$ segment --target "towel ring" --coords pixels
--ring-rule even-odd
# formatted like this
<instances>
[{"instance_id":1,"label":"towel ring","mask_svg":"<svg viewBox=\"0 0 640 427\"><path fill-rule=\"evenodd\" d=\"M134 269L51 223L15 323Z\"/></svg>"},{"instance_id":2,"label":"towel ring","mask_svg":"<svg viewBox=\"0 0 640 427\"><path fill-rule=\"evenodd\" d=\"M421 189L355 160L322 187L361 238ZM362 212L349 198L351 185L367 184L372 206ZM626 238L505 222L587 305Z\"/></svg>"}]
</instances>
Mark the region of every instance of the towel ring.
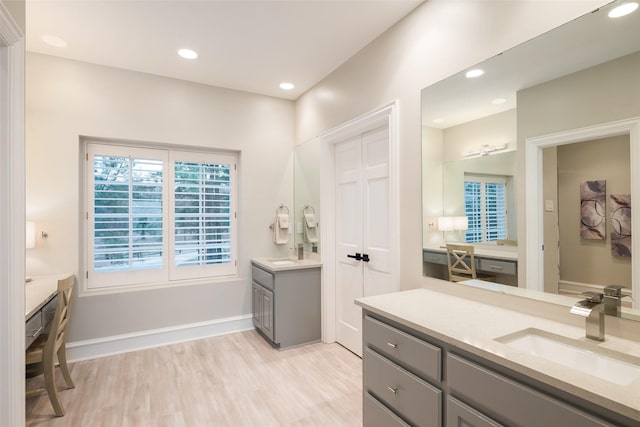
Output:
<instances>
[{"instance_id":1,"label":"towel ring","mask_svg":"<svg viewBox=\"0 0 640 427\"><path fill-rule=\"evenodd\" d=\"M289 214L289 209L286 205L282 204L280 204L278 208L276 210L276 214L280 213L282 209L283 211L284 209L284 213Z\"/></svg>"},{"instance_id":2,"label":"towel ring","mask_svg":"<svg viewBox=\"0 0 640 427\"><path fill-rule=\"evenodd\" d=\"M313 206L307 205L305 204L303 209L303 213L307 213L307 210L310 209L311 211L311 213L315 214L315 210Z\"/></svg>"}]
</instances>

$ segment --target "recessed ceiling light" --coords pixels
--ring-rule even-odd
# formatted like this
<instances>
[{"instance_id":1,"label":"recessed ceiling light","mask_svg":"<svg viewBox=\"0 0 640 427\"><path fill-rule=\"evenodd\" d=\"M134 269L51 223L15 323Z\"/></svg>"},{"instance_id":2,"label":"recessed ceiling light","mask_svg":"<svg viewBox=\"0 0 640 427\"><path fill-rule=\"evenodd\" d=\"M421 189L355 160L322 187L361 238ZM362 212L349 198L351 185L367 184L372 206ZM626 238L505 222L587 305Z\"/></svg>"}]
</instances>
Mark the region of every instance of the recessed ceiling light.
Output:
<instances>
[{"instance_id":1,"label":"recessed ceiling light","mask_svg":"<svg viewBox=\"0 0 640 427\"><path fill-rule=\"evenodd\" d=\"M433 120L433 123L438 124L443 123L445 121L444 118L437 118Z\"/></svg>"},{"instance_id":2,"label":"recessed ceiling light","mask_svg":"<svg viewBox=\"0 0 640 427\"><path fill-rule=\"evenodd\" d=\"M480 69L472 69L466 73L466 77L469 78L473 78L478 77L484 74L484 70Z\"/></svg>"},{"instance_id":3,"label":"recessed ceiling light","mask_svg":"<svg viewBox=\"0 0 640 427\"><path fill-rule=\"evenodd\" d=\"M620 5L612 9L607 15L611 18L616 18L624 16L629 14L635 11L639 6L637 2L628 2Z\"/></svg>"},{"instance_id":4,"label":"recessed ceiling light","mask_svg":"<svg viewBox=\"0 0 640 427\"><path fill-rule=\"evenodd\" d=\"M189 59L196 59L198 56L197 52L194 51L190 49L187 49L183 48L178 51L178 53L182 58Z\"/></svg>"},{"instance_id":5,"label":"recessed ceiling light","mask_svg":"<svg viewBox=\"0 0 640 427\"><path fill-rule=\"evenodd\" d=\"M41 37L43 41L48 44L55 47L65 47L67 46L67 42L61 38L56 36L50 35L45 35Z\"/></svg>"},{"instance_id":6,"label":"recessed ceiling light","mask_svg":"<svg viewBox=\"0 0 640 427\"><path fill-rule=\"evenodd\" d=\"M284 83L280 83L279 87L284 90L291 90L295 88L294 84L286 82L282 82Z\"/></svg>"},{"instance_id":7,"label":"recessed ceiling light","mask_svg":"<svg viewBox=\"0 0 640 427\"><path fill-rule=\"evenodd\" d=\"M492 104L497 105L504 104L506 101L506 99L502 98L497 98L493 100L492 99Z\"/></svg>"}]
</instances>

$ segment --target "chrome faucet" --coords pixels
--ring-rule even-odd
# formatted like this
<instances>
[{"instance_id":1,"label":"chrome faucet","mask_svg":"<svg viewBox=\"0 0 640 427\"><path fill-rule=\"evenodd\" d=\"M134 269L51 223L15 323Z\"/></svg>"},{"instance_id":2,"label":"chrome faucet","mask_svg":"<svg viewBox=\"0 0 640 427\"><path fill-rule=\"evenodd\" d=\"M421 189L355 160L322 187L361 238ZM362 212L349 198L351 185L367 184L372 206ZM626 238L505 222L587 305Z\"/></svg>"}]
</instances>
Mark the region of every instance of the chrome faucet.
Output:
<instances>
[{"instance_id":1,"label":"chrome faucet","mask_svg":"<svg viewBox=\"0 0 640 427\"><path fill-rule=\"evenodd\" d=\"M594 292L586 292L582 293L587 297L583 300L579 301L571 308L570 313L585 317L586 333L587 338L599 341L604 341L604 307L603 300L604 296L602 293Z\"/></svg>"},{"instance_id":2,"label":"chrome faucet","mask_svg":"<svg viewBox=\"0 0 640 427\"><path fill-rule=\"evenodd\" d=\"M604 298L604 314L614 316L621 317L621 300L625 295L622 294L622 286L614 285L610 285L603 288Z\"/></svg>"}]
</instances>

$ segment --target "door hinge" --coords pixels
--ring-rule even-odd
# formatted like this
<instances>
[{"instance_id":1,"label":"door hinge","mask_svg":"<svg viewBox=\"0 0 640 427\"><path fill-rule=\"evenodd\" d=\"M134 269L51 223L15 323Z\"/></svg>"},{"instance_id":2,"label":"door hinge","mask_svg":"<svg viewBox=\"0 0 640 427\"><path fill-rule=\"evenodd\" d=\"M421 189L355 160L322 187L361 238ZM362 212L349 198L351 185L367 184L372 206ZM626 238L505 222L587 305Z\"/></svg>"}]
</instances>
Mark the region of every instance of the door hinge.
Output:
<instances>
[{"instance_id":1,"label":"door hinge","mask_svg":"<svg viewBox=\"0 0 640 427\"><path fill-rule=\"evenodd\" d=\"M88 273L88 269L86 272L86 278L88 279L89 274Z\"/></svg>"},{"instance_id":2,"label":"door hinge","mask_svg":"<svg viewBox=\"0 0 640 427\"><path fill-rule=\"evenodd\" d=\"M237 266L237 259L235 259L234 262L234 266L238 267Z\"/></svg>"},{"instance_id":3,"label":"door hinge","mask_svg":"<svg viewBox=\"0 0 640 427\"><path fill-rule=\"evenodd\" d=\"M88 162L89 158L88 153L86 153L86 159Z\"/></svg>"},{"instance_id":4,"label":"door hinge","mask_svg":"<svg viewBox=\"0 0 640 427\"><path fill-rule=\"evenodd\" d=\"M86 212L85 214L87 221L88 219L88 212Z\"/></svg>"},{"instance_id":5,"label":"door hinge","mask_svg":"<svg viewBox=\"0 0 640 427\"><path fill-rule=\"evenodd\" d=\"M237 211L235 211L234 214L234 218L238 219L237 218Z\"/></svg>"},{"instance_id":6,"label":"door hinge","mask_svg":"<svg viewBox=\"0 0 640 427\"><path fill-rule=\"evenodd\" d=\"M237 165L238 164L234 163L234 170L237 170Z\"/></svg>"}]
</instances>

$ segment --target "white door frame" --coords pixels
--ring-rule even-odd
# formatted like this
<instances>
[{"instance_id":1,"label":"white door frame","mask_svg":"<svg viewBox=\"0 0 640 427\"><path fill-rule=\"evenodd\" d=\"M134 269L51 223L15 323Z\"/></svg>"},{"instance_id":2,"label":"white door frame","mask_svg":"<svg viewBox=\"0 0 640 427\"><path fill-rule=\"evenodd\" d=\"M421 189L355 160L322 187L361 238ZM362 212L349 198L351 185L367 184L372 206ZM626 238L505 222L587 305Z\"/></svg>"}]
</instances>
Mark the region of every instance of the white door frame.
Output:
<instances>
[{"instance_id":1,"label":"white door frame","mask_svg":"<svg viewBox=\"0 0 640 427\"><path fill-rule=\"evenodd\" d=\"M4 5L0 2L0 67L7 72L0 72L0 205L2 209L0 213L0 385L0 426L24 426L25 416L25 374L24 356L25 330L24 315L25 311L24 288L25 266L25 186L24 101L24 36Z\"/></svg>"},{"instance_id":2,"label":"white door frame","mask_svg":"<svg viewBox=\"0 0 640 427\"><path fill-rule=\"evenodd\" d=\"M349 137L360 134L386 123L389 127L389 156L390 202L391 206L390 219L392 226L391 238L393 251L392 271L393 289L398 290L399 243L398 204L398 160L397 147L398 143L397 116L398 107L397 100L351 120L321 135L321 148L320 159L321 163L320 198L320 216L322 220L321 235L321 257L323 265L322 306L322 340L326 343L336 342L336 294L335 271L335 182L334 151L335 144Z\"/></svg>"},{"instance_id":3,"label":"white door frame","mask_svg":"<svg viewBox=\"0 0 640 427\"><path fill-rule=\"evenodd\" d=\"M542 184L543 180L542 165L542 152L544 148L621 135L630 135L630 160L631 200L640 203L640 117L555 133L537 137L527 138L525 142L525 194L526 280L527 288L542 291L544 290L543 276L544 271L542 247L543 241L543 215L541 207L543 203ZM636 253L632 260L633 306L638 308L640 293L640 256ZM640 252L640 208L632 209L632 250Z\"/></svg>"}]
</instances>

